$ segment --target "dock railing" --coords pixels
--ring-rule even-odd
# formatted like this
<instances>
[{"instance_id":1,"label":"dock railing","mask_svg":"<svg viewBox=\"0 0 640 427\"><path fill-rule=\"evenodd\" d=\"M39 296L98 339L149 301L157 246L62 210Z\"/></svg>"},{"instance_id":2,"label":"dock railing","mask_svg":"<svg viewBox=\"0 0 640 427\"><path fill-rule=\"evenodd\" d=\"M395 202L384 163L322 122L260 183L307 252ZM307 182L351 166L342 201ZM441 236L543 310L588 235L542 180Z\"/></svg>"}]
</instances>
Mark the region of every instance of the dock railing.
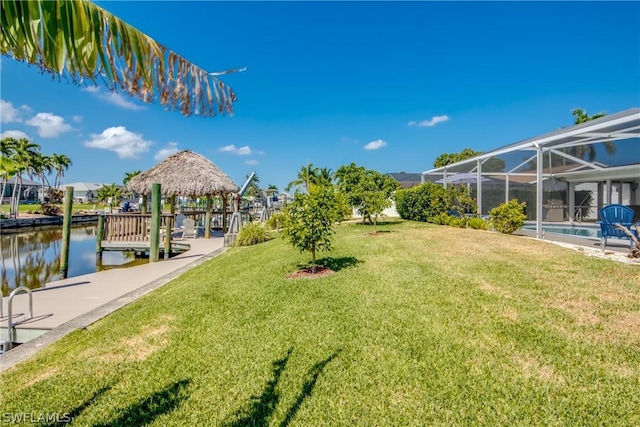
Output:
<instances>
[{"instance_id":1,"label":"dock railing","mask_svg":"<svg viewBox=\"0 0 640 427\"><path fill-rule=\"evenodd\" d=\"M149 241L150 237L151 214L131 213L115 213L105 215L105 220L103 240L108 241L126 242ZM169 219L174 219L171 223L175 223L174 214L164 213L161 216L161 232L167 229L169 223Z\"/></svg>"}]
</instances>

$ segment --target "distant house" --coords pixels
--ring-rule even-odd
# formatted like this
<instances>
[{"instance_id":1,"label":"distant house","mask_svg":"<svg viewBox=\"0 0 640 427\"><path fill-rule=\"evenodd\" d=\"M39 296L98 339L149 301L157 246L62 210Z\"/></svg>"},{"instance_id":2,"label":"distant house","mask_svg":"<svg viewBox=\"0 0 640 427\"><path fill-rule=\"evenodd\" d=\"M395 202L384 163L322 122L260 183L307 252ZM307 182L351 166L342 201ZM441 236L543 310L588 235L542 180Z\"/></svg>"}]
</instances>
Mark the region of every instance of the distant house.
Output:
<instances>
[{"instance_id":1,"label":"distant house","mask_svg":"<svg viewBox=\"0 0 640 427\"><path fill-rule=\"evenodd\" d=\"M398 173L389 173L386 175L390 176L398 182L400 183L400 188L410 188L421 184L421 174L417 173L411 173L402 172Z\"/></svg>"},{"instance_id":2,"label":"distant house","mask_svg":"<svg viewBox=\"0 0 640 427\"><path fill-rule=\"evenodd\" d=\"M74 201L85 203L93 202L97 195L98 190L105 184L100 183L80 182L75 182L63 185L62 186L62 190L65 191L67 187L73 187L73 195Z\"/></svg>"},{"instance_id":3,"label":"distant house","mask_svg":"<svg viewBox=\"0 0 640 427\"><path fill-rule=\"evenodd\" d=\"M38 202L42 200L42 183L36 182L22 177L22 182L18 199L20 203L27 202ZM9 200L12 196L14 187L16 184L16 177L12 177L7 180L3 195L3 201ZM45 186L45 192L47 187Z\"/></svg>"}]
</instances>

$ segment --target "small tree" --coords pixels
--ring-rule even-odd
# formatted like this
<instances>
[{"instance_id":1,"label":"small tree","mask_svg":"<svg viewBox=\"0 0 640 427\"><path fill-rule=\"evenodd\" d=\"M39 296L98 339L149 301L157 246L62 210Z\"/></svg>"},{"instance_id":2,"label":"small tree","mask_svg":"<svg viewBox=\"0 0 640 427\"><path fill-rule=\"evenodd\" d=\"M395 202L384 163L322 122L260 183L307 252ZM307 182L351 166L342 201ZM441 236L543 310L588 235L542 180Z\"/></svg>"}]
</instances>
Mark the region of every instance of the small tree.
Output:
<instances>
[{"instance_id":1,"label":"small tree","mask_svg":"<svg viewBox=\"0 0 640 427\"><path fill-rule=\"evenodd\" d=\"M316 252L322 250L331 251L331 236L333 232L332 227L343 219L344 203L332 187L313 185L312 183L305 194L297 193L293 201L287 206L285 224L282 236L302 252L311 252L312 260L312 272L316 273Z\"/></svg>"},{"instance_id":2,"label":"small tree","mask_svg":"<svg viewBox=\"0 0 640 427\"><path fill-rule=\"evenodd\" d=\"M392 177L385 175L373 170L368 170L363 167L358 167L354 162L349 165L340 167L336 173L336 177L338 181L338 188L345 195L348 205L355 209L357 213L363 217L363 222L367 221L374 225L374 231L378 216L385 210L392 205L392 200L399 185Z\"/></svg>"}]
</instances>

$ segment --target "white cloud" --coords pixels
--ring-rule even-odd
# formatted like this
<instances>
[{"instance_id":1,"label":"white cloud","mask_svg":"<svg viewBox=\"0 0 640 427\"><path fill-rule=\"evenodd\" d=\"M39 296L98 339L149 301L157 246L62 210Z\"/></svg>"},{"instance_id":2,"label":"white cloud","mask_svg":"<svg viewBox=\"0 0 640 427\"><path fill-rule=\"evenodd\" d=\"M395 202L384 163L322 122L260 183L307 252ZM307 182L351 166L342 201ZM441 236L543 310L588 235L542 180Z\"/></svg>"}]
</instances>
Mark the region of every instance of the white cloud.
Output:
<instances>
[{"instance_id":1,"label":"white cloud","mask_svg":"<svg viewBox=\"0 0 640 427\"><path fill-rule=\"evenodd\" d=\"M2 139L10 137L18 140L23 138L30 139L28 135L25 133L21 131L15 130L10 130L0 133L0 139Z\"/></svg>"},{"instance_id":2,"label":"white cloud","mask_svg":"<svg viewBox=\"0 0 640 427\"><path fill-rule=\"evenodd\" d=\"M106 128L101 134L90 134L91 140L84 142L84 145L91 148L103 149L116 152L119 158L123 159L128 158L137 158L139 153L147 152L152 143L143 139L141 134L137 134L129 131L123 126Z\"/></svg>"},{"instance_id":3,"label":"white cloud","mask_svg":"<svg viewBox=\"0 0 640 427\"><path fill-rule=\"evenodd\" d=\"M21 116L21 111L13 106L14 105L10 102L0 99L0 123L20 122L22 121Z\"/></svg>"},{"instance_id":4,"label":"white cloud","mask_svg":"<svg viewBox=\"0 0 640 427\"><path fill-rule=\"evenodd\" d=\"M387 145L387 143L381 139L374 141L370 142L364 146L365 151L366 150L376 150L381 148Z\"/></svg>"},{"instance_id":5,"label":"white cloud","mask_svg":"<svg viewBox=\"0 0 640 427\"><path fill-rule=\"evenodd\" d=\"M169 142L166 147L163 148L158 151L154 156L154 160L159 161L161 161L174 154L178 152L179 151L177 147L178 144L175 142Z\"/></svg>"},{"instance_id":6,"label":"white cloud","mask_svg":"<svg viewBox=\"0 0 640 427\"><path fill-rule=\"evenodd\" d=\"M83 119L83 117L79 115L74 115L72 118L73 121L77 123L81 122Z\"/></svg>"},{"instance_id":7,"label":"white cloud","mask_svg":"<svg viewBox=\"0 0 640 427\"><path fill-rule=\"evenodd\" d=\"M38 128L38 134L42 137L56 137L60 134L72 130L72 127L65 122L63 117L58 116L51 113L37 113L35 116L24 122L28 125L33 126Z\"/></svg>"},{"instance_id":8,"label":"white cloud","mask_svg":"<svg viewBox=\"0 0 640 427\"><path fill-rule=\"evenodd\" d=\"M249 160L245 161L245 164L250 165L257 165L258 163L258 161L254 159Z\"/></svg>"},{"instance_id":9,"label":"white cloud","mask_svg":"<svg viewBox=\"0 0 640 427\"><path fill-rule=\"evenodd\" d=\"M141 110L145 107L136 104L129 100L119 93L114 91L104 92L97 86L89 86L83 90L92 94L98 98L125 109L132 110Z\"/></svg>"},{"instance_id":10,"label":"white cloud","mask_svg":"<svg viewBox=\"0 0 640 427\"><path fill-rule=\"evenodd\" d=\"M220 148L219 151L222 152L226 152L238 155L248 155L252 154L252 151L249 146L245 146L237 148L232 144L233 145L228 145Z\"/></svg>"},{"instance_id":11,"label":"white cloud","mask_svg":"<svg viewBox=\"0 0 640 427\"><path fill-rule=\"evenodd\" d=\"M450 119L447 115L444 115L440 116L433 116L431 119L418 122L414 121L410 121L407 126L414 127L412 126L425 127L431 127L443 122L450 120Z\"/></svg>"}]
</instances>

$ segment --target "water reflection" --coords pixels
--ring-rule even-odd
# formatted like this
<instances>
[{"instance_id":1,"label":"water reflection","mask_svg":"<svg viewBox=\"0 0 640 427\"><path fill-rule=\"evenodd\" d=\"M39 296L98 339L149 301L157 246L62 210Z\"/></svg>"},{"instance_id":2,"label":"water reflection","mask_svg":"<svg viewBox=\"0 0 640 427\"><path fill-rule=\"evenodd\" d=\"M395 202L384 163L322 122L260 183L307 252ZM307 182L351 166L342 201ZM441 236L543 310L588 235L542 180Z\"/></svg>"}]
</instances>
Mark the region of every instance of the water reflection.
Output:
<instances>
[{"instance_id":1,"label":"water reflection","mask_svg":"<svg viewBox=\"0 0 640 427\"><path fill-rule=\"evenodd\" d=\"M7 296L14 289L20 286L26 286L33 290L39 288L49 282L61 279L60 268L60 257L62 233L61 227L48 227L32 231L13 233L3 232L0 236L0 253L1 271L0 276L2 295ZM104 252L101 263L96 265L95 247L96 243L96 225L81 225L71 229L69 252L69 264L68 277L72 277L112 268L128 267L149 262L144 259L136 259L133 252Z\"/></svg>"}]
</instances>

